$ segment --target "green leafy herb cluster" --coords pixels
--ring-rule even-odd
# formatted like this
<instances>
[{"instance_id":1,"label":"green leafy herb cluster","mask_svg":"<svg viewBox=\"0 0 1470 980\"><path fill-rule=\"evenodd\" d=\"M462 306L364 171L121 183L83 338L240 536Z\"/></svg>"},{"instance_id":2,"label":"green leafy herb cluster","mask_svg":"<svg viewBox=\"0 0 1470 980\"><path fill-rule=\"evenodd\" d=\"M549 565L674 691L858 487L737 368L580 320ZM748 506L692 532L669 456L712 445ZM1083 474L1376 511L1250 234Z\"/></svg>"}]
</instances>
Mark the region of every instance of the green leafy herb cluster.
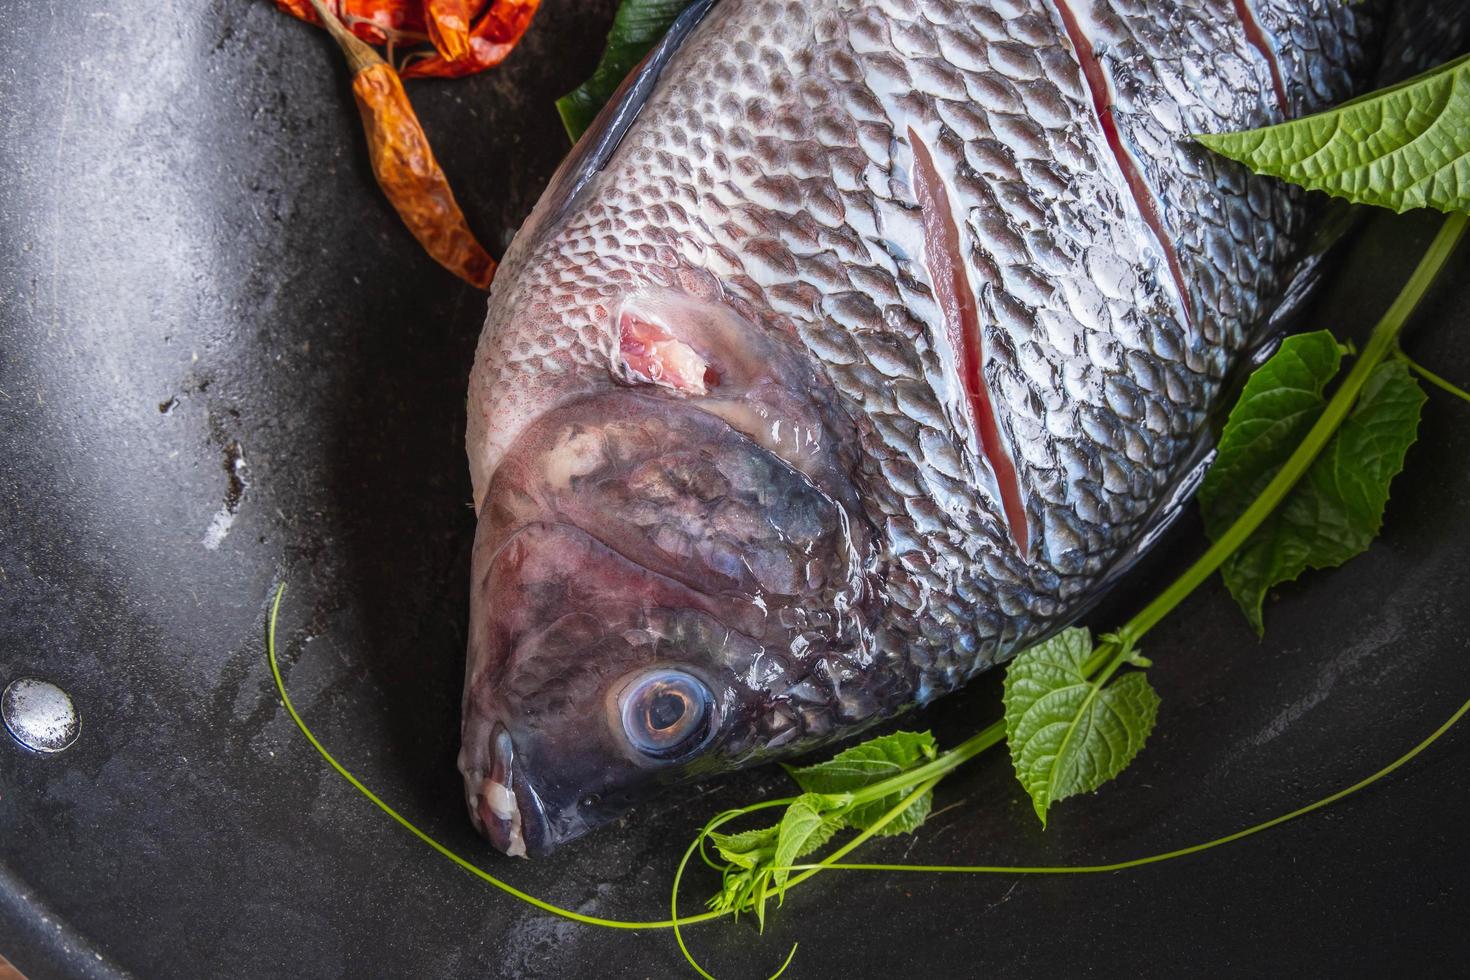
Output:
<instances>
[{"instance_id":1,"label":"green leafy herb cluster","mask_svg":"<svg viewBox=\"0 0 1470 980\"><path fill-rule=\"evenodd\" d=\"M903 793L895 784L905 785L910 773L938 757L934 737L928 732L894 732L847 749L826 762L786 771L805 792L789 804L779 825L732 834L710 833L710 839L725 862L723 889L709 903L714 910L735 913L752 908L763 925L766 898L783 896L792 864L826 844L839 829L870 830L883 836L912 832L920 826L931 810L932 792L926 789L890 821L879 822L903 800Z\"/></svg>"}]
</instances>

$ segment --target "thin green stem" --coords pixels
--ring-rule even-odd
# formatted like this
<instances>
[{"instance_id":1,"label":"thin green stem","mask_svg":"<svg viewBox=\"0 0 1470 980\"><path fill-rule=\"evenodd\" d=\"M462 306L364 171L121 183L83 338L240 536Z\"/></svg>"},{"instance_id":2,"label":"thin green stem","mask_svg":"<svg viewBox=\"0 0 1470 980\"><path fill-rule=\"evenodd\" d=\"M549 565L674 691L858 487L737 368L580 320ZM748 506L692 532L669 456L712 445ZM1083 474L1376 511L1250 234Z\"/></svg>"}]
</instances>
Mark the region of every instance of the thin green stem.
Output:
<instances>
[{"instance_id":1,"label":"thin green stem","mask_svg":"<svg viewBox=\"0 0 1470 980\"><path fill-rule=\"evenodd\" d=\"M298 712L286 689L276 651L276 636L279 611L287 587L282 583L278 588L271 605L267 633L268 661L280 699L297 728L328 765L367 799L415 837L462 869L494 887L543 911L587 925L626 930L673 929L677 934L681 927L722 918L728 913L712 911L662 920L621 920L590 916L557 906L529 894L479 868L430 836L371 791L326 749ZM747 813L791 804L796 796L765 801L722 813L708 823L696 839L696 845L706 839L710 830ZM675 878L675 894L689 854L685 854Z\"/></svg>"},{"instance_id":2,"label":"thin green stem","mask_svg":"<svg viewBox=\"0 0 1470 980\"><path fill-rule=\"evenodd\" d=\"M304 722L287 693L276 655L275 640L278 615L285 588L284 582L277 590L270 612L267 640L268 659L280 698L290 716L307 740L334 770L375 805L421 841L464 870L491 885L543 911L585 924L617 929L632 930L672 928L719 918L723 913L711 912L688 916L678 920L646 921L627 921L590 916L557 906L531 895L484 871L434 839L378 797L331 755Z\"/></svg>"},{"instance_id":3,"label":"thin green stem","mask_svg":"<svg viewBox=\"0 0 1470 980\"><path fill-rule=\"evenodd\" d=\"M1463 236L1470 218L1463 214L1451 214L1446 219L1410 279L1374 329L1357 361L1310 431L1268 485L1222 536L1181 576L1117 632L1127 640L1137 641L1216 571L1220 565L1248 539L1311 466L1346 417L1373 370L1394 350L1400 332Z\"/></svg>"},{"instance_id":4,"label":"thin green stem","mask_svg":"<svg viewBox=\"0 0 1470 980\"><path fill-rule=\"evenodd\" d=\"M852 804L858 805L878 800L897 792L901 792L928 778L946 774L986 749L1004 740L1005 734L1004 721L993 723L929 762L851 793L841 794L827 794L826 798L840 805Z\"/></svg>"},{"instance_id":5,"label":"thin green stem","mask_svg":"<svg viewBox=\"0 0 1470 980\"><path fill-rule=\"evenodd\" d=\"M868 864L824 862L812 865L794 865L790 869L915 871L941 873L962 873L1047 875L1090 874L1121 871L1199 853L1261 832L1298 818L1337 802L1366 788L1396 771L1433 745L1470 711L1470 700L1467 700L1436 730L1406 753L1373 774L1335 793L1287 813L1236 832L1206 842L1134 859L1107 864L1084 866L1008 866L990 865L950 866L895 864Z\"/></svg>"},{"instance_id":6,"label":"thin green stem","mask_svg":"<svg viewBox=\"0 0 1470 980\"><path fill-rule=\"evenodd\" d=\"M744 809L724 812L709 821L686 849L676 869L671 889L670 908L674 934L676 942L687 962L706 980L716 980L699 963L688 948L682 934L678 908L678 894L684 871L696 850L707 837L718 827L744 814ZM712 916L725 913L703 913ZM758 808L759 804L751 809Z\"/></svg>"},{"instance_id":7,"label":"thin green stem","mask_svg":"<svg viewBox=\"0 0 1470 980\"><path fill-rule=\"evenodd\" d=\"M1414 373L1421 377L1432 385L1466 402L1470 402L1470 393L1420 364L1400 349L1395 354Z\"/></svg>"},{"instance_id":8,"label":"thin green stem","mask_svg":"<svg viewBox=\"0 0 1470 980\"><path fill-rule=\"evenodd\" d=\"M766 801L736 810L728 810L711 819L688 846L677 867L671 888L670 907L671 916L670 921L677 944L687 962L706 980L715 980L694 957L683 938L681 925L731 914L723 911L711 912L692 917L680 918L678 911L678 897L683 875L693 855L716 828L748 813L778 805L789 804L793 799L777 801ZM794 943L784 963L769 980L777 980L785 971L794 957L798 944Z\"/></svg>"},{"instance_id":9,"label":"thin green stem","mask_svg":"<svg viewBox=\"0 0 1470 980\"><path fill-rule=\"evenodd\" d=\"M1373 330L1360 356L1310 431L1267 486L1230 528L1184 573L1121 629L1098 645L1081 669L1088 679L1101 671L1097 686L1102 686L1127 660L1137 640L1169 613L1242 545L1305 474L1344 421L1373 371L1396 349L1398 336L1467 230L1467 215L1449 215L1407 283ZM881 819L818 863L792 867L803 872L788 881L792 886L827 868L905 868L901 865L841 865L840 859L873 836L959 765L1005 738L1004 722L996 722L928 763L855 792L826 797L835 806L860 804L916 787ZM1428 740L1385 769L1339 793L1271 821L1202 845L1112 865L1081 868L1016 869L974 868L938 868L932 870L1001 870L1019 873L1080 873L1128 868L1193 853L1253 834L1322 807L1373 783L1417 755L1470 708L1470 702Z\"/></svg>"}]
</instances>

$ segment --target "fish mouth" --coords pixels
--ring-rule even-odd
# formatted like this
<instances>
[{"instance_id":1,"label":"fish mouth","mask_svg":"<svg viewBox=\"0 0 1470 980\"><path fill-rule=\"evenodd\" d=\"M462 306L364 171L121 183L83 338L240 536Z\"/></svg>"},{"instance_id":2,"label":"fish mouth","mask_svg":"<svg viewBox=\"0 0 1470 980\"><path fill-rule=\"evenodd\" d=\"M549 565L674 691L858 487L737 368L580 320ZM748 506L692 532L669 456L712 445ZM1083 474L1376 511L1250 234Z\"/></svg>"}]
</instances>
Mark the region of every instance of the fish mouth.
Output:
<instances>
[{"instance_id":1,"label":"fish mouth","mask_svg":"<svg viewBox=\"0 0 1470 980\"><path fill-rule=\"evenodd\" d=\"M467 787L469 807L472 819L497 849L511 857L543 856L551 851L553 844L541 800L527 781L516 759L513 741L505 725L496 722L490 737L491 764L488 772Z\"/></svg>"},{"instance_id":2,"label":"fish mouth","mask_svg":"<svg viewBox=\"0 0 1470 980\"><path fill-rule=\"evenodd\" d=\"M625 793L607 786L615 774L640 781L647 775L606 714L608 699L604 669L615 679L633 666L646 666L647 650L625 637L631 631L647 644L655 636L671 635L677 621L689 636L709 635L725 643L755 646L738 627L719 616L714 602L682 581L658 573L573 523L531 523L510 533L482 563L480 603L495 610L502 627L489 628L490 616L473 617L459 761L471 822L498 850L510 856L541 857L623 813ZM582 670L587 649L607 655L600 668ZM552 711L537 700L546 682L557 692ZM577 678L575 708L562 686Z\"/></svg>"}]
</instances>

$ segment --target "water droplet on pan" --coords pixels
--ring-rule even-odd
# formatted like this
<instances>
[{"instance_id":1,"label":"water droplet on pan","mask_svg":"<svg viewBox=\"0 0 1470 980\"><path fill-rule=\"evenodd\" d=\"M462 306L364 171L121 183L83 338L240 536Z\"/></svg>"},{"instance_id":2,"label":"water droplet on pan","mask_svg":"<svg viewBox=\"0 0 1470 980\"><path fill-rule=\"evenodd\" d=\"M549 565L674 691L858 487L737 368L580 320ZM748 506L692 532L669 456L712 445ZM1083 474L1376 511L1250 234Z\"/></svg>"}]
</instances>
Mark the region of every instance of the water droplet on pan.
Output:
<instances>
[{"instance_id":1,"label":"water droplet on pan","mask_svg":"<svg viewBox=\"0 0 1470 980\"><path fill-rule=\"evenodd\" d=\"M23 678L8 684L0 698L0 717L14 738L23 746L37 752L56 753L65 750L75 742L79 732L80 720L70 696L62 689L48 682L32 678Z\"/></svg>"}]
</instances>

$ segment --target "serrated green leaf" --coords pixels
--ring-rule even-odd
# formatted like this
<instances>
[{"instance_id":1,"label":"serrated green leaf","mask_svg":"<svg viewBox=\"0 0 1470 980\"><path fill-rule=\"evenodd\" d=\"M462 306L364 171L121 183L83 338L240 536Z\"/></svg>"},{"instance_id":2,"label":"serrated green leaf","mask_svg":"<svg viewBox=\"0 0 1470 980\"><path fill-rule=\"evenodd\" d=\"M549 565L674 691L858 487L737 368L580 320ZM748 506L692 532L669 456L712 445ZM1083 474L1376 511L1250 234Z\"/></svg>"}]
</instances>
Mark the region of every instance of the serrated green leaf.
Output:
<instances>
[{"instance_id":1,"label":"serrated green leaf","mask_svg":"<svg viewBox=\"0 0 1470 980\"><path fill-rule=\"evenodd\" d=\"M874 738L845 750L827 761L802 768L788 767L788 773L808 793L826 794L852 792L911 770L933 759L937 753L937 746L931 732L899 732ZM852 809L845 814L845 823L856 829L866 829L901 801L907 790L898 790L880 799ZM932 793L926 793L878 832L881 837L909 833L918 828L927 817L932 807Z\"/></svg>"},{"instance_id":2,"label":"serrated green leaf","mask_svg":"<svg viewBox=\"0 0 1470 980\"><path fill-rule=\"evenodd\" d=\"M623 0L616 14L601 58L592 75L577 88L558 99L556 106L571 140L576 143L625 78L663 36L673 22L693 0Z\"/></svg>"},{"instance_id":3,"label":"serrated green leaf","mask_svg":"<svg viewBox=\"0 0 1470 980\"><path fill-rule=\"evenodd\" d=\"M733 834L710 833L710 838L723 858L730 863L742 868L751 869L774 854L778 828L772 826Z\"/></svg>"},{"instance_id":4,"label":"serrated green leaf","mask_svg":"<svg viewBox=\"0 0 1470 980\"><path fill-rule=\"evenodd\" d=\"M1082 669L1092 651L1091 637L1085 629L1072 628L1023 652L1008 668L1004 684L1005 720L1008 746L1017 777L1031 797L1035 811L1045 827L1050 806L1064 798L1095 789L1121 772L1141 749L1154 724L1159 700L1142 672L1128 673L1102 686L1086 677Z\"/></svg>"},{"instance_id":5,"label":"serrated green leaf","mask_svg":"<svg viewBox=\"0 0 1470 980\"><path fill-rule=\"evenodd\" d=\"M1416 78L1320 114L1257 130L1197 137L1204 145L1261 173L1269 174L1358 203L1385 207L1400 211L1427 207L1446 212L1470 212L1470 59L1469 55Z\"/></svg>"},{"instance_id":6,"label":"serrated green leaf","mask_svg":"<svg viewBox=\"0 0 1470 980\"><path fill-rule=\"evenodd\" d=\"M842 825L841 819L825 811L826 802L817 794L805 794L793 802L787 809L779 826L773 864L775 868L773 879L778 895L783 894L789 873L788 866L825 844Z\"/></svg>"},{"instance_id":7,"label":"serrated green leaf","mask_svg":"<svg viewBox=\"0 0 1470 980\"><path fill-rule=\"evenodd\" d=\"M1258 633L1263 631L1263 604L1266 593L1275 585L1296 579L1305 569L1335 567L1365 550L1379 532L1391 482L1402 468L1405 455L1416 436L1424 394L1401 361L1380 364L1369 378L1353 410L1304 477L1260 527L1221 567L1223 580ZM1251 376L1223 431L1218 456L1198 494L1207 532L1213 540L1223 534L1273 477L1325 408L1324 390L1340 368L1340 351L1330 334L1320 332L1288 338L1279 352Z\"/></svg>"},{"instance_id":8,"label":"serrated green leaf","mask_svg":"<svg viewBox=\"0 0 1470 980\"><path fill-rule=\"evenodd\" d=\"M1325 405L1324 390L1340 370L1342 352L1339 344L1327 330L1288 336L1269 360L1250 375L1229 415L1218 444L1216 457L1198 492L1208 533L1213 539L1229 527L1257 497L1311 429Z\"/></svg>"}]
</instances>

